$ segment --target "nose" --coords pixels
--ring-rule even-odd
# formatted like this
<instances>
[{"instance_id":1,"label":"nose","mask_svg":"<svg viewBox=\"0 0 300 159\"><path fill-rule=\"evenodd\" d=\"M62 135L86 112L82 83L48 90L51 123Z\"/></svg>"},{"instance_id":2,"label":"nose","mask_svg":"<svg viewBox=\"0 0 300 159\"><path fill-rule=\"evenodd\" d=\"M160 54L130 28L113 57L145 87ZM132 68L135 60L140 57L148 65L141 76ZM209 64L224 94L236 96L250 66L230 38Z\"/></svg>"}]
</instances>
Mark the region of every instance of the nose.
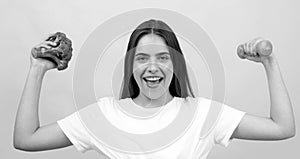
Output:
<instances>
[{"instance_id":1,"label":"nose","mask_svg":"<svg viewBox=\"0 0 300 159\"><path fill-rule=\"evenodd\" d=\"M151 64L150 62L147 68L147 72L149 72L153 74L157 72L158 72L158 67L156 63L155 62L151 62Z\"/></svg>"}]
</instances>

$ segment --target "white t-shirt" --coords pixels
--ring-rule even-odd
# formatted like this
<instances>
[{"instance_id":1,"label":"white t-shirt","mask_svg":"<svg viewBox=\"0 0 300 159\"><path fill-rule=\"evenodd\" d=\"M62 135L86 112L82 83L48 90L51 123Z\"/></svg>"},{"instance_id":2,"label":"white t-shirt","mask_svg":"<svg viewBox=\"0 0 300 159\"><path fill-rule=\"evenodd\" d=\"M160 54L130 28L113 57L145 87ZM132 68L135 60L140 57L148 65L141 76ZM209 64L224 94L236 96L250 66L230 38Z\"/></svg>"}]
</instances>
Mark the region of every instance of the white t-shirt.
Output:
<instances>
[{"instance_id":1,"label":"white t-shirt","mask_svg":"<svg viewBox=\"0 0 300 159\"><path fill-rule=\"evenodd\" d=\"M90 105L72 114L61 120L57 121L62 130L79 152L85 152L89 150L95 150L104 156L111 159L196 159L205 159L214 145L219 144L227 147L231 140L230 138L241 120L245 113L241 111L220 103L213 101L209 99L200 97L194 98L188 97L187 99L175 97L165 105L159 108L144 108L135 104L131 98L117 100L112 97L105 97L99 99L98 103ZM113 145L107 144L107 141L112 141L115 139L117 142L122 140L122 134L113 138L114 132L107 129L111 129L100 123L100 117L102 123L105 118L112 126L117 128L116 130L125 132L129 134L137 134L141 135L155 133L165 128L178 118L181 108L189 107L184 104L187 101L196 101L197 110L193 119L190 123L185 132L170 144L164 147L142 154L125 153L128 151L120 151L120 149L114 148ZM133 108L129 115L126 111L126 107L129 104ZM102 139L100 133L106 133ZM160 142L159 140L153 142L154 144ZM219 105L214 105L211 103L218 103ZM140 118L136 113L143 116ZM121 103L128 103L123 106ZM148 118L144 118L146 113ZM214 115L215 113L215 117L210 117Z\"/></svg>"}]
</instances>

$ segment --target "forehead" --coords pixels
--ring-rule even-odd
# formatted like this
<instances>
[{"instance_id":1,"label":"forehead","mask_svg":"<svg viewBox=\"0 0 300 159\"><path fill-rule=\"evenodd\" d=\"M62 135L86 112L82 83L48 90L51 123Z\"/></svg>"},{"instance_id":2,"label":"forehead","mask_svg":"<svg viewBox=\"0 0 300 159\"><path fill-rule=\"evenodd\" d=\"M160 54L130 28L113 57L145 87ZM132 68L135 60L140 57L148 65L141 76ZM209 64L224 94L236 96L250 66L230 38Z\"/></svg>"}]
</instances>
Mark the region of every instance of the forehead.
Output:
<instances>
[{"instance_id":1,"label":"forehead","mask_svg":"<svg viewBox=\"0 0 300 159\"><path fill-rule=\"evenodd\" d=\"M136 48L136 53L141 52L149 54L153 54L163 52L169 52L168 47L166 44L164 39L158 35L154 34L146 34L148 35L144 35L139 41Z\"/></svg>"}]
</instances>

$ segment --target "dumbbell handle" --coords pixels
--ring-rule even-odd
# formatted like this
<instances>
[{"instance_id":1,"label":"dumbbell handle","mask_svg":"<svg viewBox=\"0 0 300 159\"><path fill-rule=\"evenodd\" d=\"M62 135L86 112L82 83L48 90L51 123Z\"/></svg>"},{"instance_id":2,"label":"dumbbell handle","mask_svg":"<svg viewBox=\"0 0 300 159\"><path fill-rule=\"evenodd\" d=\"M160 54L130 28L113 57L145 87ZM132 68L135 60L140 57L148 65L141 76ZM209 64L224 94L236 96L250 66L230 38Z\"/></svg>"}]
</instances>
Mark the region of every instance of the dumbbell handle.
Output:
<instances>
[{"instance_id":1,"label":"dumbbell handle","mask_svg":"<svg viewBox=\"0 0 300 159\"><path fill-rule=\"evenodd\" d=\"M261 56L269 56L272 52L273 46L272 48L272 43L268 40L260 40L260 41L255 43L254 45L255 50L253 50ZM238 46L237 51L238 56L243 59L244 57L245 59L247 55L246 54L244 49L244 45L242 44Z\"/></svg>"}]
</instances>

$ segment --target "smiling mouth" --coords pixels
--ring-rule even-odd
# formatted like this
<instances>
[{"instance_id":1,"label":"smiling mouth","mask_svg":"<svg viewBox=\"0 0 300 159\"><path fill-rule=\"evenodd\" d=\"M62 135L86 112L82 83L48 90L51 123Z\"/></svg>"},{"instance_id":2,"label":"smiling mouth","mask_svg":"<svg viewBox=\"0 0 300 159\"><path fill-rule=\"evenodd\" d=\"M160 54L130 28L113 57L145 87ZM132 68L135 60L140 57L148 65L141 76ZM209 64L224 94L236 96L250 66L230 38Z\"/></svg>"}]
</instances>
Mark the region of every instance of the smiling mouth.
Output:
<instances>
[{"instance_id":1,"label":"smiling mouth","mask_svg":"<svg viewBox=\"0 0 300 159\"><path fill-rule=\"evenodd\" d=\"M143 77L143 81L145 82L145 86L146 85L150 88L155 88L159 86L161 82L164 78L162 77L155 76L151 77Z\"/></svg>"}]
</instances>

